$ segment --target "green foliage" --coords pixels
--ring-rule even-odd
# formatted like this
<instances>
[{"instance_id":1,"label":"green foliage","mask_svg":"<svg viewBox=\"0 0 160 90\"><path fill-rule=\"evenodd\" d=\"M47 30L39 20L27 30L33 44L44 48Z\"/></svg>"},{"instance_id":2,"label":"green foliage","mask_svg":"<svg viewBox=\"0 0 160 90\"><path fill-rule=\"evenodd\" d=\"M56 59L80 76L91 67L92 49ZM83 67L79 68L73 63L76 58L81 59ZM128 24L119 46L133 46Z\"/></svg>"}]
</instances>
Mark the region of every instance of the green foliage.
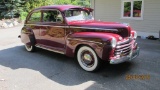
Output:
<instances>
[{"instance_id":1,"label":"green foliage","mask_svg":"<svg viewBox=\"0 0 160 90\"><path fill-rule=\"evenodd\" d=\"M141 10L142 1L134 1L134 10Z\"/></svg>"},{"instance_id":2,"label":"green foliage","mask_svg":"<svg viewBox=\"0 0 160 90\"><path fill-rule=\"evenodd\" d=\"M54 4L59 5L64 5L69 4L83 6L90 7L90 0L53 0L54 2Z\"/></svg>"},{"instance_id":3,"label":"green foliage","mask_svg":"<svg viewBox=\"0 0 160 90\"><path fill-rule=\"evenodd\" d=\"M0 14L0 20L3 18ZM0 13L1 13L1 12L0 11Z\"/></svg>"},{"instance_id":4,"label":"green foliage","mask_svg":"<svg viewBox=\"0 0 160 90\"><path fill-rule=\"evenodd\" d=\"M25 20L28 14L27 12L20 12L20 20Z\"/></svg>"},{"instance_id":5,"label":"green foliage","mask_svg":"<svg viewBox=\"0 0 160 90\"><path fill-rule=\"evenodd\" d=\"M127 12L131 10L131 2L125 2L124 5L124 11Z\"/></svg>"},{"instance_id":6,"label":"green foliage","mask_svg":"<svg viewBox=\"0 0 160 90\"><path fill-rule=\"evenodd\" d=\"M24 0L7 0L7 1L6 0L1 1L0 5L4 8L4 10L2 10L1 16L5 17L4 16L7 16L8 15L9 17L11 16L12 17L14 16L14 14L18 14L20 11L22 11L22 4L24 3ZM4 1L6 1L5 3ZM11 15L9 16L9 15Z\"/></svg>"},{"instance_id":7,"label":"green foliage","mask_svg":"<svg viewBox=\"0 0 160 90\"><path fill-rule=\"evenodd\" d=\"M29 12L34 9L42 6L51 5L53 4L53 0L30 0L26 1L26 3L24 5L24 6L23 10L27 12Z\"/></svg>"},{"instance_id":8,"label":"green foliage","mask_svg":"<svg viewBox=\"0 0 160 90\"><path fill-rule=\"evenodd\" d=\"M59 5L61 5L72 4L71 1L72 0L54 0L54 4Z\"/></svg>"},{"instance_id":9,"label":"green foliage","mask_svg":"<svg viewBox=\"0 0 160 90\"><path fill-rule=\"evenodd\" d=\"M76 5L85 6L89 7L90 5L90 0L28 0L27 2L26 0L25 6L26 8L24 9L29 11L28 12L35 8L42 6L50 5L54 5L52 4L57 5L64 5L71 4Z\"/></svg>"},{"instance_id":10,"label":"green foliage","mask_svg":"<svg viewBox=\"0 0 160 90\"><path fill-rule=\"evenodd\" d=\"M3 2L7 0L1 0L0 0L0 6L4 6L2 7L6 9L7 10L1 10L1 12L0 16L4 16L3 17L9 13L13 18L14 14L20 14L20 19L23 20L26 18L28 12L29 12L34 9L38 7L49 5L62 5L66 4L64 5L69 4L83 6L90 7L90 0L8 0L6 1L8 2Z\"/></svg>"}]
</instances>

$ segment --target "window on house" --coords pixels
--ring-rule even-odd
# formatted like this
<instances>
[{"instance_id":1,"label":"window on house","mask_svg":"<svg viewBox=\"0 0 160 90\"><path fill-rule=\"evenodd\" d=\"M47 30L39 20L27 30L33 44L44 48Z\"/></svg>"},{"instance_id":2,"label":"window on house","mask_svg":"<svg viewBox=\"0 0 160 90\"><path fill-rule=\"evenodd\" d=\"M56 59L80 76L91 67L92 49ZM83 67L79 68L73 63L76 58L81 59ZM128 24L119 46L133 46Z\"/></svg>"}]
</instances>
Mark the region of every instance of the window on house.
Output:
<instances>
[{"instance_id":1,"label":"window on house","mask_svg":"<svg viewBox=\"0 0 160 90\"><path fill-rule=\"evenodd\" d=\"M142 19L143 17L143 10L142 12L143 8L143 0L122 0L122 18L131 19Z\"/></svg>"}]
</instances>

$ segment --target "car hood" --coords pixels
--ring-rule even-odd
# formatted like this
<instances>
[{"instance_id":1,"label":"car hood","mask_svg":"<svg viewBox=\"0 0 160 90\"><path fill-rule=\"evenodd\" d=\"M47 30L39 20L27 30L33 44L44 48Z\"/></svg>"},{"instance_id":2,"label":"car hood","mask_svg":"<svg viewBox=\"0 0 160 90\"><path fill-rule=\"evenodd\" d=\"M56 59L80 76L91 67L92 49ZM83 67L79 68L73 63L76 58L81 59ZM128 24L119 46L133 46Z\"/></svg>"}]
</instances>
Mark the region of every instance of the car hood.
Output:
<instances>
[{"instance_id":1,"label":"car hood","mask_svg":"<svg viewBox=\"0 0 160 90\"><path fill-rule=\"evenodd\" d=\"M91 20L87 21L76 21L68 22L68 25L73 28L77 28L90 29L98 31L102 31L103 30L105 32L109 32L116 33L123 37L123 38L125 37L129 37L131 32L131 29L129 25L121 23L115 22L106 22L100 21Z\"/></svg>"},{"instance_id":2,"label":"car hood","mask_svg":"<svg viewBox=\"0 0 160 90\"><path fill-rule=\"evenodd\" d=\"M89 27L102 28L112 29L115 28L127 28L128 26L124 24L116 22L106 22L100 21L91 20L87 21L76 21L68 22L69 25L72 26L87 27Z\"/></svg>"}]
</instances>

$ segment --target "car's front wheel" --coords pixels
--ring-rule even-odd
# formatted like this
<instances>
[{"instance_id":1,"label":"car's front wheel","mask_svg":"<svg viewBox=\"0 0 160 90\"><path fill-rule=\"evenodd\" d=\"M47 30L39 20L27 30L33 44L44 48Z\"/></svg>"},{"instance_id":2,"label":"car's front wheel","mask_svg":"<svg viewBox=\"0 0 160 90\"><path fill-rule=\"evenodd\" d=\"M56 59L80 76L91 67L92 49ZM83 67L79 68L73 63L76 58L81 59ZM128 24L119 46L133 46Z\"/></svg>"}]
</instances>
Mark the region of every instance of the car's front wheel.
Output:
<instances>
[{"instance_id":1,"label":"car's front wheel","mask_svg":"<svg viewBox=\"0 0 160 90\"><path fill-rule=\"evenodd\" d=\"M35 46L25 44L25 47L27 51L32 52L35 50Z\"/></svg>"},{"instance_id":2,"label":"car's front wheel","mask_svg":"<svg viewBox=\"0 0 160 90\"><path fill-rule=\"evenodd\" d=\"M95 71L99 68L100 64L99 58L97 56L94 50L87 46L84 46L80 48L77 53L77 59L79 64L84 70L92 72L93 71Z\"/></svg>"}]
</instances>

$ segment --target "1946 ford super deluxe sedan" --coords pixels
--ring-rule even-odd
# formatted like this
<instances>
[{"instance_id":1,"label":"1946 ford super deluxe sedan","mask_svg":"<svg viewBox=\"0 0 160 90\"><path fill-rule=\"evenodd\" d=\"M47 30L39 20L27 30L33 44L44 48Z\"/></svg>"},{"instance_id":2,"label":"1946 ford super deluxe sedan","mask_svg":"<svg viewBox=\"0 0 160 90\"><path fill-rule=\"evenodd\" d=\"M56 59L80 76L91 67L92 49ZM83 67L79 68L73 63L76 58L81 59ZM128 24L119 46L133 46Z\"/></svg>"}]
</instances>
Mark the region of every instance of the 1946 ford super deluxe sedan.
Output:
<instances>
[{"instance_id":1,"label":"1946 ford super deluxe sedan","mask_svg":"<svg viewBox=\"0 0 160 90\"><path fill-rule=\"evenodd\" d=\"M115 22L108 22L98 21L94 20L93 16L92 15L93 9L84 7L69 5L54 5L52 6L45 6L32 10L28 15L25 22L24 26L21 31L21 35L18 37L22 39L21 40L25 45L26 50L31 52L35 50L36 47L63 54L70 57L77 57L78 62L79 64L84 70L89 71L94 71L98 69L102 60L109 61L110 64L116 64L131 60L135 58L139 55L139 47L138 47L136 42L137 34L129 25Z\"/></svg>"}]
</instances>

